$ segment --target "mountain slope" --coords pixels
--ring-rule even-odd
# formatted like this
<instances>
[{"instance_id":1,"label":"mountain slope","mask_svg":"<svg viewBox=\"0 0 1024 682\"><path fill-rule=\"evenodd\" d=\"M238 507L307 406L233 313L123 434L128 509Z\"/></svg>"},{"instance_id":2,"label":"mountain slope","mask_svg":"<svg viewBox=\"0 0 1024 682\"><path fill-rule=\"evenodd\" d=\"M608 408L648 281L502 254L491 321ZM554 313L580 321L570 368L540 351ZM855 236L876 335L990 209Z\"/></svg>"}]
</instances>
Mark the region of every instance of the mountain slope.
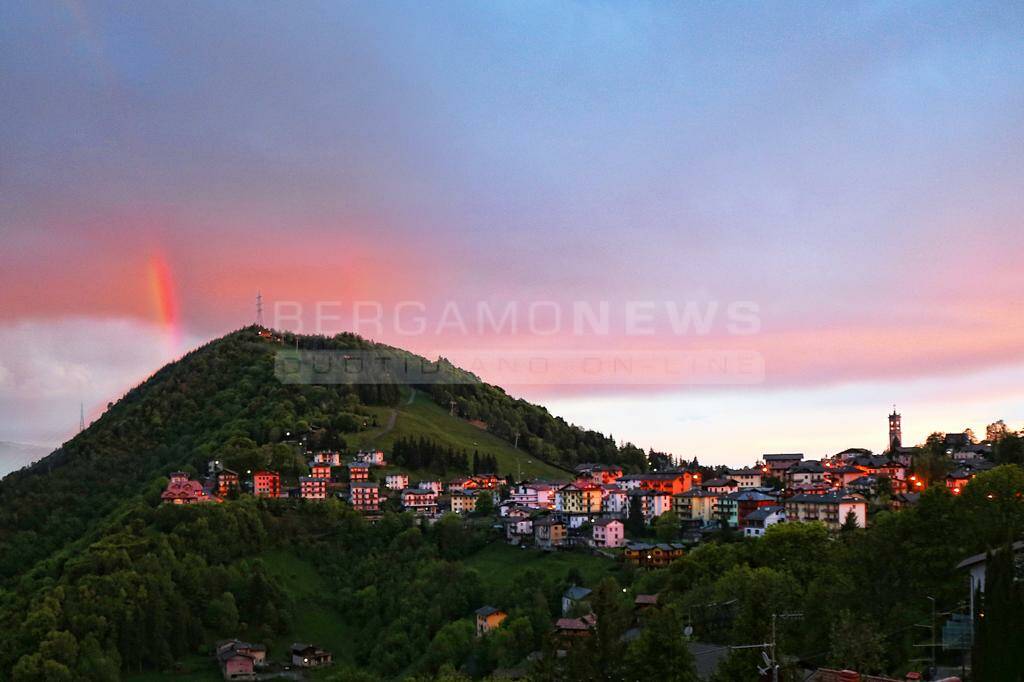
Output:
<instances>
[{"instance_id":1,"label":"mountain slope","mask_svg":"<svg viewBox=\"0 0 1024 682\"><path fill-rule=\"evenodd\" d=\"M571 476L569 470L546 463L529 454L517 449L513 445L482 428L451 414L432 400L424 392L413 389L407 391L408 397L392 408L367 408L378 417L381 427L356 434L346 440L355 448L380 448L388 451L396 440L404 438L411 439L427 438L470 453L478 450L496 456L500 473L526 477L559 480L568 480Z\"/></svg>"},{"instance_id":2,"label":"mountain slope","mask_svg":"<svg viewBox=\"0 0 1024 682\"><path fill-rule=\"evenodd\" d=\"M209 343L161 369L127 394L85 430L43 460L0 481L0 581L16 576L76 539L86 537L97 521L113 512L126 498L144 492L158 477L176 469L203 470L212 457L251 456L252 461L278 463L283 467L298 465L281 442L306 434L309 446L371 445L375 437L386 446L402 435L425 435L458 449L493 450L503 474L519 473L563 477L578 461L620 461L632 469L643 465L643 453L630 445L620 450L607 436L568 425L540 407L510 397L499 388L479 382L444 361L441 367L460 383L418 386L412 406L401 403L410 390L385 377L380 382L352 386L285 384L274 378L275 354L296 345L303 350L365 350L415 358L402 350L374 344L355 336L261 338L251 326ZM395 426L389 433L360 432L377 417L378 429L386 425L391 410L398 410ZM460 416L488 422L486 432L436 406L456 402ZM521 434L519 451L510 446L515 433Z\"/></svg>"}]
</instances>

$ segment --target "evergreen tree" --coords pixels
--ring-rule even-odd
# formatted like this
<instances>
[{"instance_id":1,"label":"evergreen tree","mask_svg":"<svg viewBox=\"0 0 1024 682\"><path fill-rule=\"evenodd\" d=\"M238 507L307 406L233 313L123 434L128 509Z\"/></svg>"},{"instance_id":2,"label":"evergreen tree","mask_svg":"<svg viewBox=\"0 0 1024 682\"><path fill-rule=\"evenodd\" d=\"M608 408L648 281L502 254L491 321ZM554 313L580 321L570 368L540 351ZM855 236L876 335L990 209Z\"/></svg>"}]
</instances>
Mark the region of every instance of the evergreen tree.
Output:
<instances>
[{"instance_id":1,"label":"evergreen tree","mask_svg":"<svg viewBox=\"0 0 1024 682\"><path fill-rule=\"evenodd\" d=\"M629 510L625 526L630 538L636 538L642 536L645 531L645 523L642 511L642 504L639 495L630 495L629 500Z\"/></svg>"},{"instance_id":2,"label":"evergreen tree","mask_svg":"<svg viewBox=\"0 0 1024 682\"><path fill-rule=\"evenodd\" d=\"M982 598L982 608L978 610L975 628L975 641L972 656L974 678L991 682L1020 682L1024 673L1024 601L1020 584L1015 581L1015 564L1011 542L988 554L986 564L985 591Z\"/></svg>"}]
</instances>

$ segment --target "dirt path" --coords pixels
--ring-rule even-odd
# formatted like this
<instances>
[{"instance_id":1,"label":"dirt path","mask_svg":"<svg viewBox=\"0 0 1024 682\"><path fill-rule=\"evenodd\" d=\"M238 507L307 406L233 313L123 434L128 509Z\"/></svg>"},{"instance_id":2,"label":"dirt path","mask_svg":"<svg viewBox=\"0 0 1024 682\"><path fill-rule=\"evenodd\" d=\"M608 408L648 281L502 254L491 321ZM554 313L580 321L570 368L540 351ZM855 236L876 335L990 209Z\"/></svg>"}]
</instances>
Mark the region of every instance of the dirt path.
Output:
<instances>
[{"instance_id":1,"label":"dirt path","mask_svg":"<svg viewBox=\"0 0 1024 682\"><path fill-rule=\"evenodd\" d=\"M394 429L398 416L398 409L392 409L389 414L387 422L381 432L374 436L374 441L382 437ZM416 396L416 389L412 389L408 399L404 404L407 406L413 404Z\"/></svg>"}]
</instances>

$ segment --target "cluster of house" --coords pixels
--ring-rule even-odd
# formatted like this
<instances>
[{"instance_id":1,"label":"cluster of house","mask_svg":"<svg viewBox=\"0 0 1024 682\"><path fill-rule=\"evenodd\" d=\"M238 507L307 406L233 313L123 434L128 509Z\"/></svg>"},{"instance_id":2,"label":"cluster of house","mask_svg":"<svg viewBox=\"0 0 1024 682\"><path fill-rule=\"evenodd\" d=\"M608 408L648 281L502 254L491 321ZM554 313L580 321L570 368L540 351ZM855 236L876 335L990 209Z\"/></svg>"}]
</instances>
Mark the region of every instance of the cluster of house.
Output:
<instances>
[{"instance_id":1,"label":"cluster of house","mask_svg":"<svg viewBox=\"0 0 1024 682\"><path fill-rule=\"evenodd\" d=\"M215 649L215 656L220 667L224 680L255 680L259 674L268 668L267 650L264 645L245 642L237 639L232 639L218 642ZM291 666L299 668L319 668L332 663L332 653L310 644L296 643L291 645L289 652Z\"/></svg>"},{"instance_id":2,"label":"cluster of house","mask_svg":"<svg viewBox=\"0 0 1024 682\"><path fill-rule=\"evenodd\" d=\"M399 472L387 473L381 480L371 480L371 468L387 466L383 450L358 452L351 461L343 464L340 453L332 451L310 452L309 475L298 477L297 486L284 489L279 472L263 470L252 472L248 480L214 460L210 465L210 473L203 481L191 480L186 472L173 472L161 498L163 502L171 504L189 504L221 501L234 492L249 492L257 497L276 498L297 498L316 501L332 497L345 499L358 511L369 514L380 513L382 503L390 496L396 496L401 508L421 516L434 517L448 511L462 514L475 511L481 491L496 492L502 480L494 474L481 474L455 478L446 483L439 480L422 480L411 486L408 474ZM336 475L341 468L347 475Z\"/></svg>"},{"instance_id":3,"label":"cluster of house","mask_svg":"<svg viewBox=\"0 0 1024 682\"><path fill-rule=\"evenodd\" d=\"M346 499L356 510L369 515L378 514L385 499L397 499L399 507L430 519L446 512L467 513L475 511L482 491L493 494L508 543L529 544L546 549L583 545L601 549L626 547L626 559L643 566L657 566L686 546L724 528L736 529L748 537L759 537L776 523L819 521L834 531L850 521L861 527L867 526L867 499L884 490L893 509L913 504L928 483L908 472L915 449L901 446L900 414L889 414L889 454L877 456L867 449L851 448L819 460L809 460L799 453L764 453L754 467L719 470L711 480L703 480L700 472L685 469L627 474L618 465L582 464L575 469L572 482L532 481L513 486L504 500L497 499L502 480L491 473L459 477L449 481L423 480L412 483L408 474L388 469L371 476L371 469L388 465L382 450L361 451L344 464L338 451L310 452L309 475L300 477L296 487L285 489L277 471L255 471L249 480L213 461L206 481L194 481L182 472L173 473L162 500L174 504L217 501L244 486L256 496L322 500L332 497ZM989 443L975 443L968 433L947 433L943 445L957 468L945 477L945 485L956 495L978 473L992 467ZM670 511L679 519L680 546L627 543L626 520L638 513L648 525Z\"/></svg>"},{"instance_id":4,"label":"cluster of house","mask_svg":"<svg viewBox=\"0 0 1024 682\"><path fill-rule=\"evenodd\" d=\"M886 459L861 454L846 461L805 462L800 454L785 455L765 455L760 466L728 471L727 475L702 482L700 472L681 470L625 475L619 466L600 464L584 464L576 468L576 480L567 484L536 482L519 484L498 507L508 541L513 544L529 543L545 548L584 544L599 548L626 547L626 557L639 565L657 565L682 551L682 545L627 544L625 534L625 520L638 510L647 525L669 511L679 517L684 543L699 541L701 536L726 526L741 530L745 536L762 536L769 526L784 521L821 521L836 531L851 514L861 528L867 525L867 504L864 492L849 484L869 476L892 476L902 481L907 469ZM765 485L770 476L785 482L783 487Z\"/></svg>"}]
</instances>

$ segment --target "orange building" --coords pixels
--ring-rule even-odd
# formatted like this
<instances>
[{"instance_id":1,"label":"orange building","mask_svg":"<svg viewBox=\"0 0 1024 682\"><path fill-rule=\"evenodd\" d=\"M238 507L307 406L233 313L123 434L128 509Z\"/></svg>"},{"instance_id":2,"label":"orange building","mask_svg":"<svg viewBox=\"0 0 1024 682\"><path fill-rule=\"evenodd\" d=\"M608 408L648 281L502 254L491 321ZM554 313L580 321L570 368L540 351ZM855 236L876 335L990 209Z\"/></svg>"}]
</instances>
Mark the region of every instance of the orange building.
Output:
<instances>
[{"instance_id":1,"label":"orange building","mask_svg":"<svg viewBox=\"0 0 1024 682\"><path fill-rule=\"evenodd\" d=\"M265 497L276 498L280 497L280 476L277 472L267 471L257 471L253 476L253 494L258 497Z\"/></svg>"},{"instance_id":2,"label":"orange building","mask_svg":"<svg viewBox=\"0 0 1024 682\"><path fill-rule=\"evenodd\" d=\"M681 471L673 471L669 472L654 472L639 474L626 475L619 478L618 482L620 486L629 490L639 489L666 492L673 495L685 492L701 482L701 476L699 472Z\"/></svg>"},{"instance_id":3,"label":"orange building","mask_svg":"<svg viewBox=\"0 0 1024 682\"><path fill-rule=\"evenodd\" d=\"M349 480L352 482L356 482L367 481L369 478L369 465L361 463L353 463L348 465L349 473Z\"/></svg>"},{"instance_id":4,"label":"orange building","mask_svg":"<svg viewBox=\"0 0 1024 682\"><path fill-rule=\"evenodd\" d=\"M489 606L485 606L475 610L476 618L476 636L480 637L497 628L507 617L507 613L499 609Z\"/></svg>"},{"instance_id":5,"label":"orange building","mask_svg":"<svg viewBox=\"0 0 1024 682\"><path fill-rule=\"evenodd\" d=\"M319 478L331 480L332 468L330 464L326 463L311 462L309 465L311 474L310 475L315 478Z\"/></svg>"}]
</instances>

